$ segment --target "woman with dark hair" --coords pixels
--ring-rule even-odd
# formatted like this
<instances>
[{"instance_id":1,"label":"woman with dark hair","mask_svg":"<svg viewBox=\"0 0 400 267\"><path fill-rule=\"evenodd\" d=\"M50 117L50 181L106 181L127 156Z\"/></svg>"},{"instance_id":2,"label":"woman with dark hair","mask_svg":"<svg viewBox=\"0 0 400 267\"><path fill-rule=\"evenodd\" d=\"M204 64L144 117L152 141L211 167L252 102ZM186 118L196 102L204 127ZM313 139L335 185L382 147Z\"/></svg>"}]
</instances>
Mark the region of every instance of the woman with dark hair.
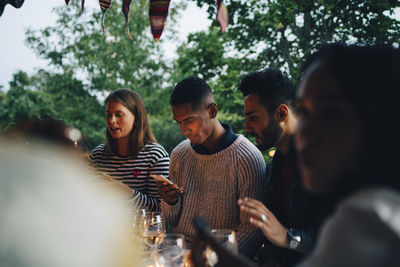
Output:
<instances>
[{"instance_id":1,"label":"woman with dark hair","mask_svg":"<svg viewBox=\"0 0 400 267\"><path fill-rule=\"evenodd\" d=\"M114 179L122 182L132 189L132 197L137 207L155 211L160 211L160 197L155 180L149 175L163 175L168 177L169 167L169 155L162 146L158 144L151 131L145 107L143 101L137 93L128 89L118 89L110 94L105 100L106 108L106 124L107 128L106 137L106 143L98 146L92 151L89 160L89 165L93 167L98 171Z\"/></svg>"},{"instance_id":2,"label":"woman with dark hair","mask_svg":"<svg viewBox=\"0 0 400 267\"><path fill-rule=\"evenodd\" d=\"M303 183L307 189L316 193L335 196L337 202L335 214L327 221L322 229L315 249L311 256L303 262L302 267L319 266L400 266L400 182L398 168L400 141L396 124L400 117L398 102L400 95L400 50L387 46L349 46L334 44L325 47L312 56L307 63L298 94L297 108L299 112L299 125L296 137L296 144Z\"/></svg>"}]
</instances>

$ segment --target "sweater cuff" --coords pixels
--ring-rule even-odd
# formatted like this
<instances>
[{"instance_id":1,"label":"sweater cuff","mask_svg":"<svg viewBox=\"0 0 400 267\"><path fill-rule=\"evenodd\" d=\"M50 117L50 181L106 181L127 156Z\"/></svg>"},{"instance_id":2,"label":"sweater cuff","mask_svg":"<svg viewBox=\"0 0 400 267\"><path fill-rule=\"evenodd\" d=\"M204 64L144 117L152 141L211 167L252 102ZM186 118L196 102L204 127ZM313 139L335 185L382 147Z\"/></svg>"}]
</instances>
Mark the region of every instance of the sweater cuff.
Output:
<instances>
[{"instance_id":1,"label":"sweater cuff","mask_svg":"<svg viewBox=\"0 0 400 267\"><path fill-rule=\"evenodd\" d=\"M180 197L178 201L175 205L171 205L167 202L163 200L161 200L161 208L162 212L166 218L167 220L167 224L170 224L175 225L177 219L179 215L181 207L181 201Z\"/></svg>"}]
</instances>

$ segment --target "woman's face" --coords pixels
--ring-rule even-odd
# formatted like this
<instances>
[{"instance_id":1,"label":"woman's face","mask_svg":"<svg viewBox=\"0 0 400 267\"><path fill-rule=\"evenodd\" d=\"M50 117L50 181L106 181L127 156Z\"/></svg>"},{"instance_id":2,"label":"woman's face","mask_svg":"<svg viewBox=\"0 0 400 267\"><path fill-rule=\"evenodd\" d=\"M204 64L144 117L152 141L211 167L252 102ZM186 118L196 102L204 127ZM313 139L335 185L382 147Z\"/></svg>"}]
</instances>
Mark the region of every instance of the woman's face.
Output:
<instances>
[{"instance_id":1,"label":"woman's face","mask_svg":"<svg viewBox=\"0 0 400 267\"><path fill-rule=\"evenodd\" d=\"M125 139L129 139L129 135L134 125L135 117L125 106L118 102L114 100L108 100L106 107L106 121L107 129L113 138L118 140Z\"/></svg>"},{"instance_id":2,"label":"woman's face","mask_svg":"<svg viewBox=\"0 0 400 267\"><path fill-rule=\"evenodd\" d=\"M299 165L302 175L303 183L308 190L318 192L326 192L333 191L340 180L358 169L364 141L363 129L359 116L354 107L346 98L341 88L332 75L328 64L321 61L317 61L308 68L299 87L298 96L298 100L296 105L299 113L299 119L298 128L296 134L296 146L299 157Z\"/></svg>"}]
</instances>

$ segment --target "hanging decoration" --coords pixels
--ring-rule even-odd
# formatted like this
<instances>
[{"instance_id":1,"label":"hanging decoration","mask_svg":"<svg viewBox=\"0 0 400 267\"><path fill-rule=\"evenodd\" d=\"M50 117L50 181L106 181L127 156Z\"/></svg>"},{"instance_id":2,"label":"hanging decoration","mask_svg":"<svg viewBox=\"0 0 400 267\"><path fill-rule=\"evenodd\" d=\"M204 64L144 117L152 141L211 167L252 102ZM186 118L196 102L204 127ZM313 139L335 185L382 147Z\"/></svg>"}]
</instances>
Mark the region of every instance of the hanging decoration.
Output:
<instances>
[{"instance_id":1,"label":"hanging decoration","mask_svg":"<svg viewBox=\"0 0 400 267\"><path fill-rule=\"evenodd\" d=\"M104 22L105 14L110 7L112 0L99 0L100 7L102 12L102 20L101 18L102 31L105 32L104 26Z\"/></svg>"},{"instance_id":2,"label":"hanging decoration","mask_svg":"<svg viewBox=\"0 0 400 267\"><path fill-rule=\"evenodd\" d=\"M23 5L24 1L25 0L1 0L0 3L0 16L1 16L4 10L6 4L10 4L11 5L15 8L19 8Z\"/></svg>"},{"instance_id":3,"label":"hanging decoration","mask_svg":"<svg viewBox=\"0 0 400 267\"><path fill-rule=\"evenodd\" d=\"M225 32L228 25L228 12L226 7L222 0L216 0L217 10L217 21L219 22L220 26L220 30L223 34Z\"/></svg>"},{"instance_id":4,"label":"hanging decoration","mask_svg":"<svg viewBox=\"0 0 400 267\"><path fill-rule=\"evenodd\" d=\"M85 0L81 0L81 11L85 10L84 9ZM70 0L65 0L67 6L69 4Z\"/></svg>"},{"instance_id":5,"label":"hanging decoration","mask_svg":"<svg viewBox=\"0 0 400 267\"><path fill-rule=\"evenodd\" d=\"M170 0L150 0L149 17L151 31L155 42L158 42L162 34L166 21L168 15Z\"/></svg>"},{"instance_id":6,"label":"hanging decoration","mask_svg":"<svg viewBox=\"0 0 400 267\"><path fill-rule=\"evenodd\" d=\"M10 4L11 5L15 8L19 8L23 5L24 1L25 0L3 0L1 1L0 2L0 16L1 16L4 10L6 4Z\"/></svg>"},{"instance_id":7,"label":"hanging decoration","mask_svg":"<svg viewBox=\"0 0 400 267\"><path fill-rule=\"evenodd\" d=\"M131 0L123 0L122 7L122 11L125 17L126 25L126 32L131 41L132 40L133 40L129 32L129 18L130 8Z\"/></svg>"}]
</instances>

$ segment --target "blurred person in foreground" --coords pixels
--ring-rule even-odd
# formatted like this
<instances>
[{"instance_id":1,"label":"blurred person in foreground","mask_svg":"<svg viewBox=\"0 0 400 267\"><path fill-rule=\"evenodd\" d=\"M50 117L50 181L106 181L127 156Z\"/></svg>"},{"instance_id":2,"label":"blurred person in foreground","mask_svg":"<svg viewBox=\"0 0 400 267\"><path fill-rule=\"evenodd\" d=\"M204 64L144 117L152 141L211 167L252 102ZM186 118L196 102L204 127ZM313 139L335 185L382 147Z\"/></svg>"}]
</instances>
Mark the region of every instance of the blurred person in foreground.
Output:
<instances>
[{"instance_id":1,"label":"blurred person in foreground","mask_svg":"<svg viewBox=\"0 0 400 267\"><path fill-rule=\"evenodd\" d=\"M326 46L310 57L305 65L305 69L298 93L297 109L299 122L296 132L296 145L303 184L308 191L336 198L336 210L324 223L319 234L315 249L299 266L303 267L326 266L400 266L400 187L397 163L400 144L397 128L393 124L400 116L397 104L400 94L400 50L385 46L349 46L333 44ZM218 266L251 266L252 264L229 253L205 232L199 236L217 251L220 261ZM195 261L202 255L193 251L192 254Z\"/></svg>"},{"instance_id":2,"label":"blurred person in foreground","mask_svg":"<svg viewBox=\"0 0 400 267\"><path fill-rule=\"evenodd\" d=\"M53 144L57 147L61 146L68 150L83 153L83 140L81 132L74 127L60 120L49 118L27 118L17 122L8 128L7 128L3 137L9 141L13 141L16 143L21 143L27 146L32 142L42 141Z\"/></svg>"},{"instance_id":3,"label":"blurred person in foreground","mask_svg":"<svg viewBox=\"0 0 400 267\"><path fill-rule=\"evenodd\" d=\"M81 132L76 128L60 120L48 117L46 118L28 118L18 121L6 130L2 138L6 138L7 142L11 141L15 144L24 146L26 149L35 148L37 143L45 142L48 146L49 149L58 149L63 148L64 154L79 159L81 159L86 165L88 160L86 154L83 150L83 138ZM100 175L92 169L89 169L88 178L97 185L99 185L116 189L120 191L122 197L128 202L132 202L130 198L132 190L121 182L111 178L107 175L103 174ZM136 208L133 204L131 208Z\"/></svg>"},{"instance_id":4,"label":"blurred person in foreground","mask_svg":"<svg viewBox=\"0 0 400 267\"><path fill-rule=\"evenodd\" d=\"M5 138L0 144L0 208L1 212L0 221L0 266L17 267L44 267L65 266L84 267L135 266L136 252L136 246L133 238L129 234L131 217L125 201L121 201L120 192L108 187L96 187L87 176L87 170L80 157L74 157L66 147L38 138L30 139L29 146Z\"/></svg>"},{"instance_id":5,"label":"blurred person in foreground","mask_svg":"<svg viewBox=\"0 0 400 267\"><path fill-rule=\"evenodd\" d=\"M192 219L195 214L204 217L213 229L230 229L237 232L238 246L239 253L253 259L261 245L261 239L262 235L258 229L250 224L248 215L241 212L236 204L239 198L243 198L247 196L257 199L261 199L265 181L265 162L259 150L246 137L234 133L228 124L220 123L217 117L218 109L211 89L207 83L198 77L188 77L179 82L175 87L171 95L170 102L174 120L178 123L183 134L188 138L176 146L171 154L171 161L170 176L175 185L159 182L158 184L162 198L162 211L166 219L167 225L175 232L182 233L188 236L193 236L195 231L192 225Z\"/></svg>"},{"instance_id":6,"label":"blurred person in foreground","mask_svg":"<svg viewBox=\"0 0 400 267\"><path fill-rule=\"evenodd\" d=\"M334 215L327 221L322 229L314 253L299 266L365 266L400 266L400 183L398 167L400 144L398 127L393 124L399 120L398 101L400 97L400 51L391 47L330 45L313 55L307 63L298 95L297 108L300 114L296 143L304 185L308 190L322 194L335 194L337 201L337 207Z\"/></svg>"},{"instance_id":7,"label":"blurred person in foreground","mask_svg":"<svg viewBox=\"0 0 400 267\"><path fill-rule=\"evenodd\" d=\"M136 207L156 211L160 211L160 196L156 185L156 181L149 175L163 175L168 177L169 171L169 156L163 146L158 144L152 133L144 104L140 96L134 91L127 89L117 89L108 95L105 101L106 107L106 142L96 147L91 153L89 157L89 166L103 174L111 180L123 182L131 193L131 198Z\"/></svg>"},{"instance_id":8,"label":"blurred person in foreground","mask_svg":"<svg viewBox=\"0 0 400 267\"><path fill-rule=\"evenodd\" d=\"M276 150L271 162L267 166L267 184L264 196L264 204L260 201L250 198L240 199L238 203L242 211L251 214L250 222L261 230L266 238L257 258L258 262L264 266L292 266L300 261L312 248L317 233L322 222L331 211L332 205L325 198L307 192L301 184L300 172L298 168L293 136L297 126L297 118L293 103L297 89L288 78L280 71L276 69L265 69L245 75L239 84L238 88L244 96L244 113L246 117L244 131L254 136L260 150L267 150L275 146Z\"/></svg>"}]
</instances>

